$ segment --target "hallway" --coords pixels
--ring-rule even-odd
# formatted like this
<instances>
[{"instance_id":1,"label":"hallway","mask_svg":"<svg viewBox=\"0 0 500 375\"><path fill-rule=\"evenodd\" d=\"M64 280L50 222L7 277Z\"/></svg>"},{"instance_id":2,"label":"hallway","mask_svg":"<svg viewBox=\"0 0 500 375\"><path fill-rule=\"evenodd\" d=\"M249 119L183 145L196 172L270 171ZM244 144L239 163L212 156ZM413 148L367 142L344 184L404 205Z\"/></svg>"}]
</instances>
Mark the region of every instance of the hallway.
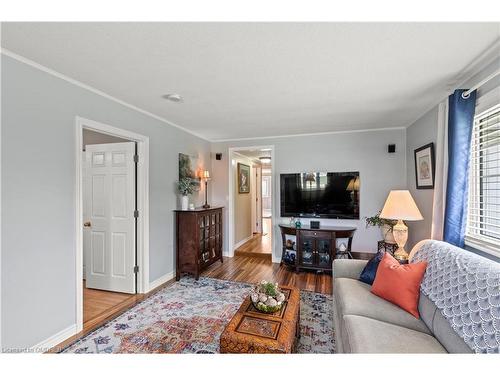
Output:
<instances>
[{"instance_id":1,"label":"hallway","mask_svg":"<svg viewBox=\"0 0 500 375\"><path fill-rule=\"evenodd\" d=\"M235 255L239 255L246 256L263 258L271 260L272 248L272 225L271 218L262 218L263 228L263 233L254 234L252 238L235 250Z\"/></svg>"}]
</instances>

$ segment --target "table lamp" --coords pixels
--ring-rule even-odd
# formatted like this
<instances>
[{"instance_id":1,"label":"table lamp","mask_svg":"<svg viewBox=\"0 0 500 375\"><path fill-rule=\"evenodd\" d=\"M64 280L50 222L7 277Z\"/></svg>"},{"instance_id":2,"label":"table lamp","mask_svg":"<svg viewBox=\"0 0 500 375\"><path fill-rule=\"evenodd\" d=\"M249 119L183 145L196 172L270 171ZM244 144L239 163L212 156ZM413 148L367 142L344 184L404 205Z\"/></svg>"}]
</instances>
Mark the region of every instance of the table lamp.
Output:
<instances>
[{"instance_id":1,"label":"table lamp","mask_svg":"<svg viewBox=\"0 0 500 375\"><path fill-rule=\"evenodd\" d=\"M408 260L408 255L404 248L408 238L408 227L404 224L403 220L414 221L424 220L413 198L408 190L392 190L389 194L382 210L380 214L380 218L393 220L397 220L397 224L393 226L393 235L398 247L393 256L398 260Z\"/></svg>"},{"instance_id":2,"label":"table lamp","mask_svg":"<svg viewBox=\"0 0 500 375\"><path fill-rule=\"evenodd\" d=\"M360 180L358 176L356 177L351 179L347 186L346 190L351 192L352 195L354 212L355 214L359 214L359 200Z\"/></svg>"},{"instance_id":3,"label":"table lamp","mask_svg":"<svg viewBox=\"0 0 500 375\"><path fill-rule=\"evenodd\" d=\"M208 189L207 190L208 181L211 179L210 174L208 170L204 170L202 176L202 178L205 182L205 203L203 206L203 208L210 208L210 206L207 201Z\"/></svg>"}]
</instances>

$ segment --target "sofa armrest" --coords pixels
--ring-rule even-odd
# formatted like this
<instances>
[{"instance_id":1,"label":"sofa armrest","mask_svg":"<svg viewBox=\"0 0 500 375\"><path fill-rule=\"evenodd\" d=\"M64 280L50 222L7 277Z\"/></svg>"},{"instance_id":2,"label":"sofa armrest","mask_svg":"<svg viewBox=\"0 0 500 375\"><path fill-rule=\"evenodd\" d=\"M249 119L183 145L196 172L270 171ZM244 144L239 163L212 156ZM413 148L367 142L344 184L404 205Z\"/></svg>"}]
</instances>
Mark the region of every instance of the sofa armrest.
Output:
<instances>
[{"instance_id":1,"label":"sofa armrest","mask_svg":"<svg viewBox=\"0 0 500 375\"><path fill-rule=\"evenodd\" d=\"M367 260L349 259L335 259L333 263L333 278L345 278L358 279L363 269L367 263Z\"/></svg>"}]
</instances>

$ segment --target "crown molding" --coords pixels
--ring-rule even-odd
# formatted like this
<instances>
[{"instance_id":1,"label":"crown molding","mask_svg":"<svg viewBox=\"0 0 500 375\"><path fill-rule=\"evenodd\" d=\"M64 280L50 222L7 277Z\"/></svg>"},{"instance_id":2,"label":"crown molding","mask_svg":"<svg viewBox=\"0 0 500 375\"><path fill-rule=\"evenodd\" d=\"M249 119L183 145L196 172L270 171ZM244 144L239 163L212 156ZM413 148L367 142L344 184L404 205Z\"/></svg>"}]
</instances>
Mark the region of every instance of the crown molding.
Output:
<instances>
[{"instance_id":1,"label":"crown molding","mask_svg":"<svg viewBox=\"0 0 500 375\"><path fill-rule=\"evenodd\" d=\"M479 55L474 59L458 74L454 83L449 89L450 93L456 89L463 85L473 78L487 67L493 62L500 56L500 36L487 48Z\"/></svg>"},{"instance_id":2,"label":"crown molding","mask_svg":"<svg viewBox=\"0 0 500 375\"><path fill-rule=\"evenodd\" d=\"M447 85L447 91L446 96L441 99L438 103L435 103L419 114L419 116L405 126L407 128L414 124L418 120L444 100L458 88L466 83L477 75L500 56L500 37L487 48L479 55L470 62L458 73L453 81Z\"/></svg>"},{"instance_id":3,"label":"crown molding","mask_svg":"<svg viewBox=\"0 0 500 375\"><path fill-rule=\"evenodd\" d=\"M397 130L401 130L406 129L406 126L398 126L394 127L370 128L364 129L346 130L336 131L309 133L303 133L287 135L276 135L272 136L252 137L242 138L220 139L213 140L210 142L214 143L233 142L239 141L256 140L266 139L289 138L316 136L326 135L341 134L360 133L369 132L386 131Z\"/></svg>"},{"instance_id":4,"label":"crown molding","mask_svg":"<svg viewBox=\"0 0 500 375\"><path fill-rule=\"evenodd\" d=\"M189 134L209 142L210 140L202 135L185 128L173 122L155 114L124 101L102 91L94 87L72 78L36 62L25 57L17 54L1 46L1 54L7 56L32 67L56 77L81 88L122 105L128 108L181 130Z\"/></svg>"}]
</instances>

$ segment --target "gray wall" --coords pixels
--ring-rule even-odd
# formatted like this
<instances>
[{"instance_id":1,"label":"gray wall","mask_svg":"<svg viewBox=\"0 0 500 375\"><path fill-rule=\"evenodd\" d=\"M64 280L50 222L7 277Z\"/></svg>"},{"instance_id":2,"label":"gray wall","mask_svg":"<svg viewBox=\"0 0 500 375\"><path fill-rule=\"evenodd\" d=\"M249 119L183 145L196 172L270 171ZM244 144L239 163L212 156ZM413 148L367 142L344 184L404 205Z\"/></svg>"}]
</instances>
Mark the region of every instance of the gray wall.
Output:
<instances>
[{"instance_id":1,"label":"gray wall","mask_svg":"<svg viewBox=\"0 0 500 375\"><path fill-rule=\"evenodd\" d=\"M2 119L1 155L2 181L2 291L2 346L7 347L29 347L42 341L75 323L75 116L79 116L142 134L150 137L150 281L156 279L174 270L173 235L174 219L172 210L178 205L175 184L178 174L178 153L196 154L209 166L210 144L185 132L10 58L2 55ZM203 198L201 191L195 199L201 204Z\"/></svg>"},{"instance_id":2,"label":"gray wall","mask_svg":"<svg viewBox=\"0 0 500 375\"><path fill-rule=\"evenodd\" d=\"M381 239L380 229L376 228L365 228L364 218L380 211L390 190L406 188L406 141L405 129L388 130L281 138L262 139L228 142L212 143L212 154L219 152L223 153L223 159L219 161L212 159L212 172L214 177L212 181L213 192L212 196L214 203L228 206L228 148L233 147L275 145L273 178L274 182L273 201L275 212L279 217L280 194L279 189L279 174L310 171L359 171L361 180L360 203L360 220L320 220L325 225L337 225L356 226L357 230L353 243L353 251L375 252L377 248L377 241ZM287 223L289 218L278 218L273 224L273 260L278 262L281 255L281 240L277 226L280 222ZM397 153L388 154L387 145L391 143L397 144ZM224 251L228 252L227 236ZM228 221L226 216L226 234L228 229ZM302 220L307 223L307 219Z\"/></svg>"},{"instance_id":3,"label":"gray wall","mask_svg":"<svg viewBox=\"0 0 500 375\"><path fill-rule=\"evenodd\" d=\"M407 129L407 174L408 188L424 218L424 221L407 222L409 229L409 236L407 244L405 247L408 251L419 241L423 239L430 238L431 233L433 198L434 189L416 189L414 150L422 146L432 142L436 147L437 133L438 107L436 106L424 115Z\"/></svg>"},{"instance_id":4,"label":"gray wall","mask_svg":"<svg viewBox=\"0 0 500 375\"><path fill-rule=\"evenodd\" d=\"M234 190L233 194L234 200L235 222L235 226L234 245L248 238L252 235L252 201L253 193L244 193L240 194L238 188L238 180L237 169L238 163L242 163L251 167L250 178L252 179L249 182L252 190L252 183L253 169L252 167L254 163L250 160L241 156L235 155L233 168L234 172L234 184L233 186Z\"/></svg>"}]
</instances>

